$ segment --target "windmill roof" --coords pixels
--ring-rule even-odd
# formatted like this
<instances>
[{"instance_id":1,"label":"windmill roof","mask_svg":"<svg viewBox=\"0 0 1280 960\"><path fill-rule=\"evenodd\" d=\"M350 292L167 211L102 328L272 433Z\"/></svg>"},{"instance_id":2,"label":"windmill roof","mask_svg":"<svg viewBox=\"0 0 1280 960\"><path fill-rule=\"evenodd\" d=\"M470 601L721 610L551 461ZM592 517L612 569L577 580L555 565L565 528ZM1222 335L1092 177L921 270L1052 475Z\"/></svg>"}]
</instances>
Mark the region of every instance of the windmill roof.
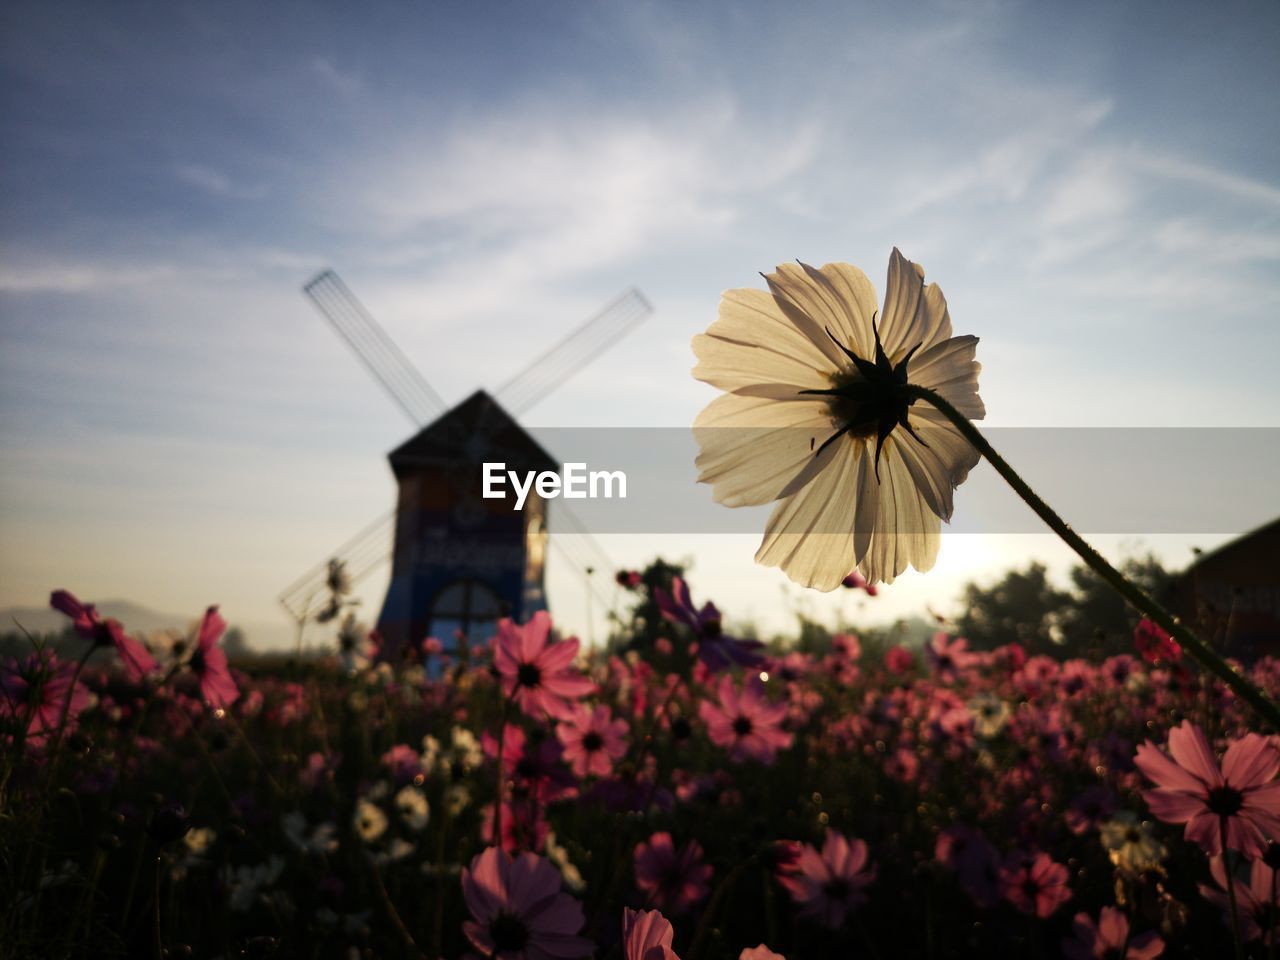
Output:
<instances>
[{"instance_id":1,"label":"windmill roof","mask_svg":"<svg viewBox=\"0 0 1280 960\"><path fill-rule=\"evenodd\" d=\"M518 422L485 390L477 390L471 396L443 414L388 454L395 475L427 465L469 461L477 463L500 460L529 470L557 469L558 464Z\"/></svg>"}]
</instances>

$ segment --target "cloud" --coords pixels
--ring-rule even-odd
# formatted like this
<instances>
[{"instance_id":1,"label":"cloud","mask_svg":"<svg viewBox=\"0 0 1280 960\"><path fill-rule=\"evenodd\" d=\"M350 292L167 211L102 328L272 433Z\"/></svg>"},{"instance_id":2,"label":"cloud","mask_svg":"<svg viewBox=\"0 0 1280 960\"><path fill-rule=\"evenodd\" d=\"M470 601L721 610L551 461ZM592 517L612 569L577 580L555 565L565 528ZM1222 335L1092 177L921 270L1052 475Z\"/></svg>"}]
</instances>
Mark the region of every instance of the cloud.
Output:
<instances>
[{"instance_id":1,"label":"cloud","mask_svg":"<svg viewBox=\"0 0 1280 960\"><path fill-rule=\"evenodd\" d=\"M200 189L215 196L230 199L261 199L268 193L264 185L246 185L236 184L225 174L211 167L201 164L183 164L175 168L174 175L182 182Z\"/></svg>"},{"instance_id":2,"label":"cloud","mask_svg":"<svg viewBox=\"0 0 1280 960\"><path fill-rule=\"evenodd\" d=\"M432 301L458 315L492 314L526 293L564 288L594 272L655 255L705 245L728 234L742 210L804 168L816 154L819 142L815 127L796 122L791 129L758 130L740 116L730 99L712 98L678 111L664 110L653 115L590 102L512 106L426 137L405 133L371 146L368 155L347 158L333 175L365 185L349 195L336 216L385 265L393 261L404 271L416 265L416 283L429 277ZM320 187L327 196L342 196L341 191Z\"/></svg>"},{"instance_id":3,"label":"cloud","mask_svg":"<svg viewBox=\"0 0 1280 960\"><path fill-rule=\"evenodd\" d=\"M84 294L110 289L148 286L159 281L173 279L175 270L168 264L141 264L129 262L117 264L101 261L73 262L50 258L30 260L20 263L10 261L0 266L0 291L28 294L39 293Z\"/></svg>"},{"instance_id":4,"label":"cloud","mask_svg":"<svg viewBox=\"0 0 1280 960\"><path fill-rule=\"evenodd\" d=\"M344 71L335 66L333 62L324 57L316 56L311 60L311 68L315 76L319 78L322 84L345 98L351 99L358 95L363 89L363 82L358 73Z\"/></svg>"},{"instance_id":5,"label":"cloud","mask_svg":"<svg viewBox=\"0 0 1280 960\"><path fill-rule=\"evenodd\" d=\"M1132 152L1130 162L1137 169L1168 180L1183 182L1204 189L1222 193L1276 210L1280 210L1280 187L1208 165L1194 162L1173 154L1139 149Z\"/></svg>"}]
</instances>

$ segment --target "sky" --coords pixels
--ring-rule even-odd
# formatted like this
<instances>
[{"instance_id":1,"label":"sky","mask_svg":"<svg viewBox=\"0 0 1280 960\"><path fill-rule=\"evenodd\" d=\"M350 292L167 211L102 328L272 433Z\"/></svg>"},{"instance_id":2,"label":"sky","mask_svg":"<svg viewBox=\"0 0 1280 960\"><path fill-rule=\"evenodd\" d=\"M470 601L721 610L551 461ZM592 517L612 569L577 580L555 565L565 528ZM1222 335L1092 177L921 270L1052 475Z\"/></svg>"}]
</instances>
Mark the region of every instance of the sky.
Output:
<instances>
[{"instance_id":1,"label":"sky","mask_svg":"<svg viewBox=\"0 0 1280 960\"><path fill-rule=\"evenodd\" d=\"M860 264L882 292L889 251L897 245L945 291L956 331L980 335L981 391L991 426L1280 427L1280 110L1280 8L1273 3L1118 2L742 3L631 2L346 4L6 3L0 13L0 606L42 604L53 587L195 615L211 602L266 643L289 631L275 597L293 579L395 503L386 453L410 435L410 426L300 293L317 270L334 267L448 402L500 383L619 292L636 285L656 307L647 323L525 415L543 427L687 426L716 392L691 378L690 338L713 321L720 293L790 260ZM713 596L731 618L783 630L796 611L876 622L952 604L961 584L1037 558L1062 571L1069 555L1047 535L947 535L935 571L907 574L873 601L815 595L752 563L757 537L600 536L617 565L638 565L657 554L690 562L696 600ZM1152 548L1172 566L1242 530L1097 538L1107 555ZM602 632L600 604L589 612L580 576L552 560L549 585L555 618L585 636ZM379 605L385 572L362 585L369 613Z\"/></svg>"}]
</instances>

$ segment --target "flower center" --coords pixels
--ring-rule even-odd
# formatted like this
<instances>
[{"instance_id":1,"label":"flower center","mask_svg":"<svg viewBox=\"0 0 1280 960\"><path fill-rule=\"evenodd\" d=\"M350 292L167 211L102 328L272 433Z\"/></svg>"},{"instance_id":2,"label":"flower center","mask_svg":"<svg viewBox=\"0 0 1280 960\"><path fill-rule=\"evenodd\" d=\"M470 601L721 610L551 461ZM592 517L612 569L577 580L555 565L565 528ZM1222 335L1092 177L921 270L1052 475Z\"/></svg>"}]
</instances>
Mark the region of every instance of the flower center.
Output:
<instances>
[{"instance_id":1,"label":"flower center","mask_svg":"<svg viewBox=\"0 0 1280 960\"><path fill-rule=\"evenodd\" d=\"M523 757L515 764L515 771L522 779L531 780L537 778L540 772L538 764L531 757Z\"/></svg>"},{"instance_id":2,"label":"flower center","mask_svg":"<svg viewBox=\"0 0 1280 960\"><path fill-rule=\"evenodd\" d=\"M744 716L739 716L733 721L732 728L735 734L739 736L745 736L751 733L753 726L752 720Z\"/></svg>"},{"instance_id":3,"label":"flower center","mask_svg":"<svg viewBox=\"0 0 1280 960\"><path fill-rule=\"evenodd\" d=\"M851 361L853 366L831 375L831 388L824 390L805 390L800 393L826 396L830 413L837 426L837 432L825 440L815 453L819 453L842 435L864 439L877 438L875 460L877 480L881 450L885 440L898 425L923 445L927 446L915 432L908 421L908 412L915 399L906 389L908 385L907 370L910 359L922 344L916 344L896 365L891 363L882 345L874 315L872 325L875 338L875 360L865 359L837 340L828 328L828 335Z\"/></svg>"},{"instance_id":4,"label":"flower center","mask_svg":"<svg viewBox=\"0 0 1280 960\"><path fill-rule=\"evenodd\" d=\"M1230 817L1236 815L1243 807L1243 795L1239 790L1224 784L1224 785L1210 790L1207 799L1207 806L1211 812L1221 817Z\"/></svg>"},{"instance_id":5,"label":"flower center","mask_svg":"<svg viewBox=\"0 0 1280 960\"><path fill-rule=\"evenodd\" d=\"M517 682L519 686L528 687L537 687L541 681L541 670L537 665L530 663L521 663L517 672Z\"/></svg>"},{"instance_id":6,"label":"flower center","mask_svg":"<svg viewBox=\"0 0 1280 960\"><path fill-rule=\"evenodd\" d=\"M603 745L603 740L600 734L593 730L584 735L582 742L583 749L589 752L594 752L600 750Z\"/></svg>"},{"instance_id":7,"label":"flower center","mask_svg":"<svg viewBox=\"0 0 1280 960\"><path fill-rule=\"evenodd\" d=\"M522 950L526 946L529 936L528 928L520 918L504 912L499 915L490 923L489 932L494 942L495 952L514 951Z\"/></svg>"},{"instance_id":8,"label":"flower center","mask_svg":"<svg viewBox=\"0 0 1280 960\"><path fill-rule=\"evenodd\" d=\"M848 897L851 889L847 880L843 878L833 878L825 883L823 887L823 892L826 897L835 901L845 901Z\"/></svg>"}]
</instances>

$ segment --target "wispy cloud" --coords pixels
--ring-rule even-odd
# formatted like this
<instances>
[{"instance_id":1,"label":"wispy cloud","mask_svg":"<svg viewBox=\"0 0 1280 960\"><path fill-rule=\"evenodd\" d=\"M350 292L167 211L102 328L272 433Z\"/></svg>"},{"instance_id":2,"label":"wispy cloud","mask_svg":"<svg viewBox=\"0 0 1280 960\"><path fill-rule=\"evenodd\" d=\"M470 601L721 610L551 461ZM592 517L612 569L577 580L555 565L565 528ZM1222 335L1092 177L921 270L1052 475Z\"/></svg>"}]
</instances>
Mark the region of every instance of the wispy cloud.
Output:
<instances>
[{"instance_id":1,"label":"wispy cloud","mask_svg":"<svg viewBox=\"0 0 1280 960\"><path fill-rule=\"evenodd\" d=\"M361 92L364 86L363 81L359 74L355 72L342 70L326 57L316 56L311 60L311 68L313 73L321 82L327 88L346 98L353 98Z\"/></svg>"},{"instance_id":2,"label":"wispy cloud","mask_svg":"<svg viewBox=\"0 0 1280 960\"><path fill-rule=\"evenodd\" d=\"M174 170L174 175L182 182L218 197L230 199L261 199L267 195L267 188L260 184L249 185L236 183L230 177L218 170L206 165L193 163L179 165Z\"/></svg>"}]
</instances>

